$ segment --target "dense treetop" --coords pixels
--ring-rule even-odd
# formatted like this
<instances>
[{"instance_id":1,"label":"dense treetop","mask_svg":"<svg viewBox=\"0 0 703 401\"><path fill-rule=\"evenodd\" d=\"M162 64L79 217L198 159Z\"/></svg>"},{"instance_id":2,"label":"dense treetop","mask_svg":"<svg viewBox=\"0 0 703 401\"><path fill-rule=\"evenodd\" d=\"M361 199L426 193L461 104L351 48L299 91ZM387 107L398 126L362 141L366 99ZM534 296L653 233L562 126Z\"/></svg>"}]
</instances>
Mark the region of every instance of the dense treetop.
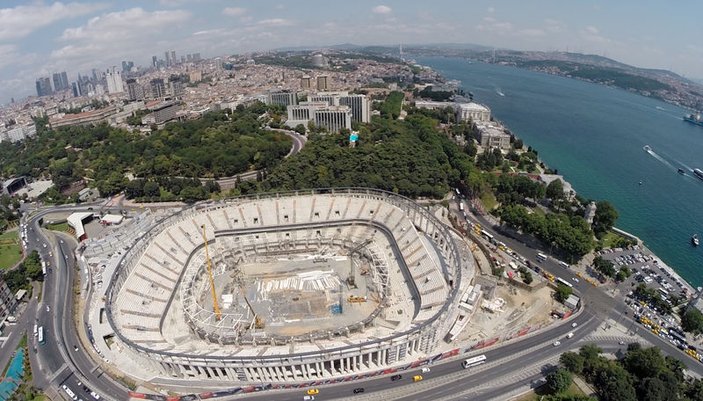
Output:
<instances>
[{"instance_id":1,"label":"dense treetop","mask_svg":"<svg viewBox=\"0 0 703 401\"><path fill-rule=\"evenodd\" d=\"M297 156L288 159L272 170L263 184L264 189L296 189L341 186L355 186L379 188L413 197L419 196L440 198L461 180L466 179L472 168L472 160L445 135L436 129L437 121L429 117L417 114L410 115L404 120L395 120L396 114L389 114L387 118L374 118L371 124L361 127L358 144L354 147L349 147L348 136L344 134L334 134L321 136L313 135L304 148Z\"/></svg>"},{"instance_id":2,"label":"dense treetop","mask_svg":"<svg viewBox=\"0 0 703 401\"><path fill-rule=\"evenodd\" d=\"M15 144L3 142L0 146L0 163L3 175L26 175L34 177L47 176L52 178L57 187L61 188L84 177L96 181L98 187L112 175L122 176L128 171L139 177L166 176L201 177L231 176L254 169L269 168L277 164L290 150L291 140L283 134L262 129L257 117L267 110L261 103L247 108L240 108L228 114L224 111L208 113L200 119L168 124L165 128L146 136L110 127L105 124L87 127L64 127L54 130L39 130L37 137Z\"/></svg>"}]
</instances>

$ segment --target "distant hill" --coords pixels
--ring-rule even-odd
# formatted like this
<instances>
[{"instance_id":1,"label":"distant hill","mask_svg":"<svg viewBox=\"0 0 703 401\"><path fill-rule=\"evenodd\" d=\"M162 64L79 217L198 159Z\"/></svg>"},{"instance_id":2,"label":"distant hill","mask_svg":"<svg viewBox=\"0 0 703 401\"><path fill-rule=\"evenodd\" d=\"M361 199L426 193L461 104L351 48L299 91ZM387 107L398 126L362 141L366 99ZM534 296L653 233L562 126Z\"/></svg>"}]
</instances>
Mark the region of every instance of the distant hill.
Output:
<instances>
[{"instance_id":1,"label":"distant hill","mask_svg":"<svg viewBox=\"0 0 703 401\"><path fill-rule=\"evenodd\" d=\"M428 45L404 46L404 52L417 56L442 56L467 58L483 62L514 66L551 74L559 75L620 88L692 109L703 110L703 85L699 82L694 81L667 70L640 68L598 55L564 52L521 51L516 50L487 48L483 46L468 44L463 46L453 45Z\"/></svg>"}]
</instances>

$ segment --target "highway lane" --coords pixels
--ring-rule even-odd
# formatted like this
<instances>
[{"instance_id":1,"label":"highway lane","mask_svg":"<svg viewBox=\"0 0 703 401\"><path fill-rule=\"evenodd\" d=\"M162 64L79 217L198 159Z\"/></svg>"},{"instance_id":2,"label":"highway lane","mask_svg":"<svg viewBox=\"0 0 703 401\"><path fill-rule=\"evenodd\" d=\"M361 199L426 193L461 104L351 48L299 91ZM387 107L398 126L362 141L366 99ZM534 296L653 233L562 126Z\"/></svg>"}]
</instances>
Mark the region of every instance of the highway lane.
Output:
<instances>
[{"instance_id":1,"label":"highway lane","mask_svg":"<svg viewBox=\"0 0 703 401\"><path fill-rule=\"evenodd\" d=\"M73 283L75 271L74 251L75 247L71 241L64 241L41 229L38 221L47 213L41 213L32 217L27 223L33 228L28 231L28 246L38 251L43 260L50 261L50 270L45 278L43 302L37 316L37 324L44 327L46 335L46 343L37 346L38 356L44 377L36 381L46 386L51 383L58 385L66 384L75 394L85 393L84 386L88 386L101 394L113 396L117 399L127 399L127 389L103 376L102 372L90 358L86 350L82 349L73 319ZM89 205L80 208L64 207L62 211L86 210ZM50 304L49 312L46 312L46 304Z\"/></svg>"},{"instance_id":2,"label":"highway lane","mask_svg":"<svg viewBox=\"0 0 703 401\"><path fill-rule=\"evenodd\" d=\"M469 215L471 221L481 223L482 228L491 233L499 241L504 242L507 246L543 269L570 282L580 292L585 308L594 314L600 316L605 320L610 319L632 330L636 330L636 334L660 348L666 354L682 360L689 370L703 377L703 364L692 358L677 348L671 343L652 333L633 319L632 312L624 302L624 297L616 292L614 296L608 295L612 288L604 285L596 287L581 279L577 284L572 279L575 275L574 271L561 267L552 257L541 263L536 263L536 255L540 250L533 249L514 239L506 236L494 229L490 222L480 216Z\"/></svg>"},{"instance_id":3,"label":"highway lane","mask_svg":"<svg viewBox=\"0 0 703 401\"><path fill-rule=\"evenodd\" d=\"M565 351L562 347L553 347L552 342L558 338L564 344L574 343L592 333L602 322L586 310L563 324L551 327L521 339L514 340L503 345L475 351L453 359L430 365L431 373L421 373L421 368L396 373L402 375L402 379L397 381L391 381L391 374L369 379L356 381L340 384L319 386L320 393L314 397L316 401L332 400L352 396L355 388L363 387L365 396L377 392L379 397L383 396L383 391L411 384L413 375L422 374L427 380L462 371L461 377L456 379L452 385L447 384L443 387L451 388L456 392L458 388L465 387L465 382L468 377L473 377L471 369L465 370L461 368L461 361L467 357L484 354L491 363L497 363L525 350L537 348L530 353L532 360L539 360L539 355L543 353L545 348L551 355ZM287 401L300 400L306 389L293 389L284 391L271 391L260 394L249 394L246 399L259 400ZM495 368L502 372L515 370L516 365L508 363L499 363L500 368ZM487 380L482 371L476 374L479 380ZM569 332L574 332L574 337L570 339L564 339ZM577 328L572 327L573 322L577 323ZM438 390L432 389L428 394ZM520 367L524 363L521 358ZM542 359L549 358L545 355Z\"/></svg>"}]
</instances>

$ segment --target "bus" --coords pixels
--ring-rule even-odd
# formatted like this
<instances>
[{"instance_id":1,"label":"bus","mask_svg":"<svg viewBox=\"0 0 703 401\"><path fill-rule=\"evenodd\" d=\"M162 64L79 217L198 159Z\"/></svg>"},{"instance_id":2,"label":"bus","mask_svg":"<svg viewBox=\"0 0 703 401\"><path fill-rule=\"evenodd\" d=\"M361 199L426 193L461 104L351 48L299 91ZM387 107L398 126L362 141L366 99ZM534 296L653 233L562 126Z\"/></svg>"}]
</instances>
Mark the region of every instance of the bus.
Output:
<instances>
[{"instance_id":1,"label":"bus","mask_svg":"<svg viewBox=\"0 0 703 401\"><path fill-rule=\"evenodd\" d=\"M481 235L482 235L487 239L492 242L494 239L493 235L492 235L485 230L482 229L481 231Z\"/></svg>"},{"instance_id":2,"label":"bus","mask_svg":"<svg viewBox=\"0 0 703 401\"><path fill-rule=\"evenodd\" d=\"M486 356L484 355L481 355L474 357L464 360L462 363L463 368L466 369L477 366L486 362Z\"/></svg>"},{"instance_id":3,"label":"bus","mask_svg":"<svg viewBox=\"0 0 703 401\"><path fill-rule=\"evenodd\" d=\"M538 262L542 262L546 260L547 258L547 256L542 253L538 253L536 257L536 258Z\"/></svg>"},{"instance_id":4,"label":"bus","mask_svg":"<svg viewBox=\"0 0 703 401\"><path fill-rule=\"evenodd\" d=\"M465 203L461 202L460 201L459 206L460 211L464 211L464 204Z\"/></svg>"},{"instance_id":5,"label":"bus","mask_svg":"<svg viewBox=\"0 0 703 401\"><path fill-rule=\"evenodd\" d=\"M560 261L557 263L562 267L568 269L570 266L566 262Z\"/></svg>"},{"instance_id":6,"label":"bus","mask_svg":"<svg viewBox=\"0 0 703 401\"><path fill-rule=\"evenodd\" d=\"M559 277L557 277L556 280L558 284L562 284L568 287L573 288L573 285L567 281Z\"/></svg>"},{"instance_id":7,"label":"bus","mask_svg":"<svg viewBox=\"0 0 703 401\"><path fill-rule=\"evenodd\" d=\"M666 297L667 296L669 295L669 292L663 288L661 287L658 288L658 289L661 294Z\"/></svg>"},{"instance_id":8,"label":"bus","mask_svg":"<svg viewBox=\"0 0 703 401\"><path fill-rule=\"evenodd\" d=\"M41 344L45 344L44 330L42 325L38 329L38 343Z\"/></svg>"}]
</instances>

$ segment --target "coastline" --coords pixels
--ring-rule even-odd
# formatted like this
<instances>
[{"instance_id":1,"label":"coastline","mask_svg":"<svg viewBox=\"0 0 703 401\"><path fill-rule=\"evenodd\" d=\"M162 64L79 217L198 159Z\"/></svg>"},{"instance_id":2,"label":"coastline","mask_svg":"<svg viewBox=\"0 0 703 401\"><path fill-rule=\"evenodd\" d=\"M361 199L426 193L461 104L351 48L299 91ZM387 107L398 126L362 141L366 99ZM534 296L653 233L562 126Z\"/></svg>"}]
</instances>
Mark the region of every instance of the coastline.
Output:
<instances>
[{"instance_id":1,"label":"coastline","mask_svg":"<svg viewBox=\"0 0 703 401\"><path fill-rule=\"evenodd\" d=\"M698 292L696 287L686 279L682 275L669 265L660 257L647 247L639 237L624 230L613 227L613 231L630 238L634 239L646 254L650 255L657 261L657 265L661 266L661 269L671 274L672 278L681 282L684 287L689 291L689 294L694 295ZM496 121L500 121L516 138L522 139L518 133L510 128L507 124L497 118L497 116L493 116ZM449 78L432 67L423 64L423 66L429 69L446 81ZM525 69L515 66L515 68L536 73L542 73L546 75L555 75L533 70ZM578 193L574 187L562 175L562 180L574 189L574 193ZM545 166L546 169L550 166L542 160L539 156L538 161ZM666 102L670 104L680 107L685 107L679 104ZM482 101L485 104L491 107L490 102ZM651 97L643 96L644 98L657 100ZM598 83L590 82L599 86L605 86ZM617 87L611 87L614 89L625 90ZM576 81L589 82L585 81L576 79ZM567 77L556 75L566 79ZM665 102L662 98L658 100ZM527 141L524 146L528 146Z\"/></svg>"},{"instance_id":2,"label":"coastline","mask_svg":"<svg viewBox=\"0 0 703 401\"><path fill-rule=\"evenodd\" d=\"M674 278L683 284L683 285L688 291L691 296L694 296L699 290L682 277L675 269L671 267L646 246L642 240L635 235L616 227L612 227L612 230L618 234L629 238L635 240L642 249L643 252L653 257L659 267L663 270L668 273Z\"/></svg>"}]
</instances>

